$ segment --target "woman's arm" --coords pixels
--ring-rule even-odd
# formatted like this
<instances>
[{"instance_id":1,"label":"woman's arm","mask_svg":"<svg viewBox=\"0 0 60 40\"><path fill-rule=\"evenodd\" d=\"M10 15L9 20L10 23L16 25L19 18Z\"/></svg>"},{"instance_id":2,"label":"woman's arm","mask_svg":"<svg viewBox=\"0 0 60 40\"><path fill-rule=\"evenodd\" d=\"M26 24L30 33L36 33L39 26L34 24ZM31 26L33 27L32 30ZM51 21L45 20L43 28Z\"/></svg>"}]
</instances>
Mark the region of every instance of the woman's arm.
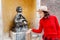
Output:
<instances>
[{"instance_id":1,"label":"woman's arm","mask_svg":"<svg viewBox=\"0 0 60 40\"><path fill-rule=\"evenodd\" d=\"M57 18L55 16L55 22L57 30L58 36L60 35L59 32L60 32L59 29L59 24Z\"/></svg>"},{"instance_id":2,"label":"woman's arm","mask_svg":"<svg viewBox=\"0 0 60 40\"><path fill-rule=\"evenodd\" d=\"M37 33L41 33L43 28L42 23L42 21L40 21L39 24L39 28L37 29L32 29L33 32Z\"/></svg>"},{"instance_id":3,"label":"woman's arm","mask_svg":"<svg viewBox=\"0 0 60 40\"><path fill-rule=\"evenodd\" d=\"M55 16L55 22L57 30L59 29L59 24L57 18Z\"/></svg>"}]
</instances>

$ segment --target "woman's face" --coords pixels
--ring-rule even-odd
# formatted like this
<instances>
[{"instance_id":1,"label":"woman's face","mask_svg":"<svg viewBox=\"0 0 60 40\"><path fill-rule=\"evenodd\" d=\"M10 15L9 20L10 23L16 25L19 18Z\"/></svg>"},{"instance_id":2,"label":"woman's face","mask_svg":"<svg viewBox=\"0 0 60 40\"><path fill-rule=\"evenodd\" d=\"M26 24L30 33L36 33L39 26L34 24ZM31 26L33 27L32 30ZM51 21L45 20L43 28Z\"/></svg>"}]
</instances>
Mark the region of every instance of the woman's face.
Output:
<instances>
[{"instance_id":1,"label":"woman's face","mask_svg":"<svg viewBox=\"0 0 60 40\"><path fill-rule=\"evenodd\" d=\"M41 10L37 11L39 12L41 18L45 17L44 16L44 12Z\"/></svg>"}]
</instances>

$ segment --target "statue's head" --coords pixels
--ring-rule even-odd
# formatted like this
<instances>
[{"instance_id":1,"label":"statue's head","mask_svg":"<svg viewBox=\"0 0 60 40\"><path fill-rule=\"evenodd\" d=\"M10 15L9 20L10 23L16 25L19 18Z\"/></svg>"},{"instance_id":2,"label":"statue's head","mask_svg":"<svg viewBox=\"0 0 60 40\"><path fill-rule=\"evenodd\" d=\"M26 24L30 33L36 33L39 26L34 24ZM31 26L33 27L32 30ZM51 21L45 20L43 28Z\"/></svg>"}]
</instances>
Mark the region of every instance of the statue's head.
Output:
<instances>
[{"instance_id":1,"label":"statue's head","mask_svg":"<svg viewBox=\"0 0 60 40\"><path fill-rule=\"evenodd\" d=\"M21 5L20 7L19 5L16 9L17 13L21 13L22 11Z\"/></svg>"}]
</instances>

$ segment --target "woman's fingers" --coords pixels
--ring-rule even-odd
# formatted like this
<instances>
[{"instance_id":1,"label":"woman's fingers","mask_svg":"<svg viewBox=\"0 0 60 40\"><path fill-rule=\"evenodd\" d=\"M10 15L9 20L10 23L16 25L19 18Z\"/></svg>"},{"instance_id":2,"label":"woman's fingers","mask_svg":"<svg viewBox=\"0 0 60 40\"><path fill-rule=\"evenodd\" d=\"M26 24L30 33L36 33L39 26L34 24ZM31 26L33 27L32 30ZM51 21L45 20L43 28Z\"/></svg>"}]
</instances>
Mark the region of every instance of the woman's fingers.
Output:
<instances>
[{"instance_id":1,"label":"woman's fingers","mask_svg":"<svg viewBox=\"0 0 60 40\"><path fill-rule=\"evenodd\" d=\"M25 33L30 33L32 29L30 29Z\"/></svg>"}]
</instances>

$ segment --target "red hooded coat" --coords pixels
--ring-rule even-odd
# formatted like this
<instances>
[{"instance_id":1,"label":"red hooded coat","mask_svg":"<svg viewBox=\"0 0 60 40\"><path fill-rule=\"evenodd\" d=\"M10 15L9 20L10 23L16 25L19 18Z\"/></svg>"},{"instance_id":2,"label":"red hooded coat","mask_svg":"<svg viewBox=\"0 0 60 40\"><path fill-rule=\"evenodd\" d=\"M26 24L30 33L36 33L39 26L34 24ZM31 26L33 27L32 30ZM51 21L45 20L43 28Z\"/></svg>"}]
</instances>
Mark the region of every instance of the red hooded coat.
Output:
<instances>
[{"instance_id":1,"label":"red hooded coat","mask_svg":"<svg viewBox=\"0 0 60 40\"><path fill-rule=\"evenodd\" d=\"M58 33L58 30L59 26L57 18L55 16L51 16L51 15L47 18L42 18L39 23L40 24L39 29L32 29L33 32L37 33L41 33L42 31L43 28L44 30L44 36L47 37L56 38Z\"/></svg>"}]
</instances>

